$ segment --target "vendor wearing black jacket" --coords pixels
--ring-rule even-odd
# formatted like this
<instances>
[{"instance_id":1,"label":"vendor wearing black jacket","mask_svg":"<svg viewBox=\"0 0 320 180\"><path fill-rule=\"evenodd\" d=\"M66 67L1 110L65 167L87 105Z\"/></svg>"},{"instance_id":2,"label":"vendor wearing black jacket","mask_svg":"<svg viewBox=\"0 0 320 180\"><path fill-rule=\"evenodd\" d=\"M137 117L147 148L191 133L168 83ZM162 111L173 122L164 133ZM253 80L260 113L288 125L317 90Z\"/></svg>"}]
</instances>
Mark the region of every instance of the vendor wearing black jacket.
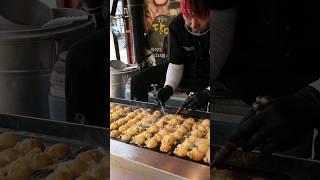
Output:
<instances>
[{"instance_id":1,"label":"vendor wearing black jacket","mask_svg":"<svg viewBox=\"0 0 320 180\"><path fill-rule=\"evenodd\" d=\"M236 23L234 27L234 35L233 45L222 71L221 75L227 87L249 104L253 103L257 96L268 96L272 98L271 103L261 111L255 115L246 116L240 124L230 141L248 151L258 147L264 152L269 153L286 150L295 146L300 142L304 140L307 135L320 125L320 73L318 63L320 46L318 13L317 6L310 1L297 2L285 0L258 1L252 0L245 1L229 0L222 1L212 1L212 22L216 21L214 16L229 12L235 12Z\"/></svg>"},{"instance_id":2,"label":"vendor wearing black jacket","mask_svg":"<svg viewBox=\"0 0 320 180\"><path fill-rule=\"evenodd\" d=\"M166 79L163 87L157 93L157 99L164 103L171 97L174 91L178 87L186 93L195 92L195 95L188 98L182 106L186 108L197 109L206 107L208 103L210 94L208 89L210 80L210 63L209 48L210 48L209 15L208 4L203 0L181 0L180 3L182 14L176 17L169 26L170 33L169 34L169 63L166 75Z\"/></svg>"}]
</instances>

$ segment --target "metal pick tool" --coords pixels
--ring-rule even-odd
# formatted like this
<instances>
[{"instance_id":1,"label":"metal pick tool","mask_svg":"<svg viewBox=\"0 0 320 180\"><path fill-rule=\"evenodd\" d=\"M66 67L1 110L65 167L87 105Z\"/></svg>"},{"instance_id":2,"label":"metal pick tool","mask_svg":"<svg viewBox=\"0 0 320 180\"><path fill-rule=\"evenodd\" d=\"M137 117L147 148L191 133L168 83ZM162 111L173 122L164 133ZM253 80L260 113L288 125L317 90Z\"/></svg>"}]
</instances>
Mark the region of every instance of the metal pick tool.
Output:
<instances>
[{"instance_id":1,"label":"metal pick tool","mask_svg":"<svg viewBox=\"0 0 320 180\"><path fill-rule=\"evenodd\" d=\"M160 112L164 115L168 114L165 112L164 104L159 100L155 100L156 103L160 105ZM151 85L153 89L154 96L156 96L157 89L158 85L156 84L151 84Z\"/></svg>"}]
</instances>

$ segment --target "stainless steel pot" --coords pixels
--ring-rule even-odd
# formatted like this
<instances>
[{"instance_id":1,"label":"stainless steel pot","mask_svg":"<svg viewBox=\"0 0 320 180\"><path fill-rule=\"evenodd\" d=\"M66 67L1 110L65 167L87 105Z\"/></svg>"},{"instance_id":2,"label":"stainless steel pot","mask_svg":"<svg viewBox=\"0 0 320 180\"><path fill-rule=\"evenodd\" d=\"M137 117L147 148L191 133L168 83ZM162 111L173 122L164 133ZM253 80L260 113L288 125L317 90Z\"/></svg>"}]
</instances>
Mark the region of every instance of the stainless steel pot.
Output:
<instances>
[{"instance_id":1,"label":"stainless steel pot","mask_svg":"<svg viewBox=\"0 0 320 180\"><path fill-rule=\"evenodd\" d=\"M49 118L49 112L48 97L50 84L49 83L49 77L52 70L53 66L57 59L59 53L65 50L77 40L91 32L95 26L94 19L84 20L60 24L62 25L51 27L52 26L36 29L4 30L0 31L0 113L16 114L36 117ZM85 12L78 10L64 8L60 9L53 9L54 18L73 16L85 15Z\"/></svg>"}]
</instances>

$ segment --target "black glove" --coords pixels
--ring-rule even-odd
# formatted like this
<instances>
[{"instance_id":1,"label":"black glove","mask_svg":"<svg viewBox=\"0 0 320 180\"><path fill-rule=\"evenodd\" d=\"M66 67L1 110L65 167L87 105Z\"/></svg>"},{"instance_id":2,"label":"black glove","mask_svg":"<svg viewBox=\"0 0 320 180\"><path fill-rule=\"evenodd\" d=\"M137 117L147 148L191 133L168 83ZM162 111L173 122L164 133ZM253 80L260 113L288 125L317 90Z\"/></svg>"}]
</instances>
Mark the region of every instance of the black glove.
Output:
<instances>
[{"instance_id":1,"label":"black glove","mask_svg":"<svg viewBox=\"0 0 320 180\"><path fill-rule=\"evenodd\" d=\"M160 102L165 103L173 94L173 88L171 86L167 85L163 88L161 88L157 91L155 99L158 101L162 101Z\"/></svg>"},{"instance_id":2,"label":"black glove","mask_svg":"<svg viewBox=\"0 0 320 180\"><path fill-rule=\"evenodd\" d=\"M202 108L208 104L210 97L210 91L206 89L197 93L193 96L188 97L185 101L182 106L183 108L195 110L196 109Z\"/></svg>"},{"instance_id":3,"label":"black glove","mask_svg":"<svg viewBox=\"0 0 320 180\"><path fill-rule=\"evenodd\" d=\"M309 86L293 94L279 98L272 101L271 104L255 115L249 116L242 120L237 130L231 137L229 141L237 145L242 147L244 151L250 151L257 147L264 153L272 153L275 151L283 151L294 147L313 131L314 128L319 126L320 118L320 94L317 90L310 86Z\"/></svg>"}]
</instances>

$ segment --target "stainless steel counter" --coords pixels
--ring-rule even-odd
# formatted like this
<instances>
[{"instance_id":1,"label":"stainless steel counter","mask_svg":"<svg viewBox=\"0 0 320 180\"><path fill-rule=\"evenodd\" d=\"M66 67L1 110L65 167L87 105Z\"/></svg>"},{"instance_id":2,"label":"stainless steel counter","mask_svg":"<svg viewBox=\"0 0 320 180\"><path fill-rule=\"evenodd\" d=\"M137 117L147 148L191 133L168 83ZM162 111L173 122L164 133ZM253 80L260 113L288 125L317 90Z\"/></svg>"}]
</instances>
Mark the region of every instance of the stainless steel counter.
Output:
<instances>
[{"instance_id":1,"label":"stainless steel counter","mask_svg":"<svg viewBox=\"0 0 320 180\"><path fill-rule=\"evenodd\" d=\"M202 164L196 163L175 157L160 153L146 149L141 148L114 140L110 139L110 179L133 180L149 179L156 180L163 180L167 179L174 180L183 180L187 179L196 180L210 180L210 167Z\"/></svg>"}]
</instances>

